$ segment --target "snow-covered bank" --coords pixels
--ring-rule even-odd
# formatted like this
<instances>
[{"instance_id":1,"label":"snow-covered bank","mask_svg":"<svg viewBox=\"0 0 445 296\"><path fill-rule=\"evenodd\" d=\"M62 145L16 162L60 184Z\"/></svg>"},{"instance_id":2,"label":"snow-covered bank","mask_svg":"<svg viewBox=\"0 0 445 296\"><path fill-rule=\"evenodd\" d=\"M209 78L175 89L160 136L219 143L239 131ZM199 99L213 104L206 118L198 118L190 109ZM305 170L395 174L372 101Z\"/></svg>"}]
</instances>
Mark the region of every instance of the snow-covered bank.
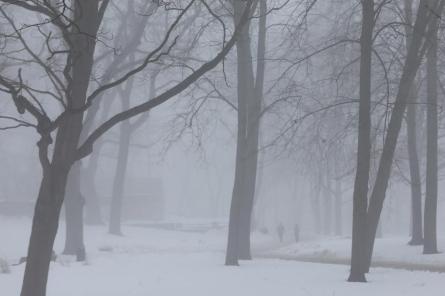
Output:
<instances>
[{"instance_id":1,"label":"snow-covered bank","mask_svg":"<svg viewBox=\"0 0 445 296\"><path fill-rule=\"evenodd\" d=\"M404 237L392 237L390 238L380 238L376 240L373 258L374 266L381 267L388 267L412 270L425 270L445 272L445 254L443 253L426 255L422 254L422 246L410 246L407 244L408 238ZM338 264L347 264L350 260L350 252L351 242L350 238L326 238L285 245L286 246L260 253L261 257L267 257L314 262ZM440 238L438 241L439 248L445 245L445 238Z\"/></svg>"}]
</instances>

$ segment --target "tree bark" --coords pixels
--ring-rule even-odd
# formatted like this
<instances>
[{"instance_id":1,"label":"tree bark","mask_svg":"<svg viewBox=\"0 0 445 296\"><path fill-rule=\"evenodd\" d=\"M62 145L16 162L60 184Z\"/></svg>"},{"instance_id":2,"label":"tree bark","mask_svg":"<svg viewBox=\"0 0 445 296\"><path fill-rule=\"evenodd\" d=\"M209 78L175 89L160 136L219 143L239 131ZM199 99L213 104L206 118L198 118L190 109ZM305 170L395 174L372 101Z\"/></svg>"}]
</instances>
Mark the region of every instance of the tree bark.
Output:
<instances>
[{"instance_id":1,"label":"tree bark","mask_svg":"<svg viewBox=\"0 0 445 296\"><path fill-rule=\"evenodd\" d=\"M122 215L122 209L124 190L125 177L126 175L128 161L130 140L131 129L130 129L128 121L121 122L121 132L119 144L119 148L115 174L113 185L112 197L110 213L109 233L117 235L122 235L121 225Z\"/></svg>"},{"instance_id":2,"label":"tree bark","mask_svg":"<svg viewBox=\"0 0 445 296\"><path fill-rule=\"evenodd\" d=\"M128 31L128 22L132 20L131 15L134 11L134 1L128 1L127 14L123 19L122 23L116 35L116 40L122 40L128 36L126 40L125 45L119 55L115 55L112 61L101 80L101 84L105 84L109 83L121 65L127 58L132 53L137 49L141 42L149 17L150 5L155 6L155 4L148 2L144 4L147 11L147 15L139 17L130 35ZM103 222L100 211L100 205L95 188L94 179L97 168L97 164L99 157L100 149L96 149L90 160L90 165L78 173L89 177L84 179L85 187L88 191L87 196L85 223L92 225L102 225ZM88 110L84 123L81 140L82 143L87 134L89 134L93 126L94 120L99 112L103 96L101 95L93 101L92 105ZM111 102L105 105L103 114L104 120L109 113ZM112 98L107 98L110 102L116 96L112 96Z\"/></svg>"},{"instance_id":3,"label":"tree bark","mask_svg":"<svg viewBox=\"0 0 445 296\"><path fill-rule=\"evenodd\" d=\"M43 171L43 179L40 187L39 194L35 208L31 235L28 250L27 259L21 294L21 296L45 296L50 262L55 237L57 232L59 219L60 209L62 204L67 175L69 170L69 163L60 159Z\"/></svg>"},{"instance_id":4,"label":"tree bark","mask_svg":"<svg viewBox=\"0 0 445 296\"><path fill-rule=\"evenodd\" d=\"M437 83L438 79L437 66L437 40L438 22L436 18L431 25L434 29L433 37L430 39L431 45L427 54L427 149L426 172L426 191L424 219L424 243L423 254L433 254L438 253L437 246L437 210L438 188L438 138Z\"/></svg>"},{"instance_id":5,"label":"tree bark","mask_svg":"<svg viewBox=\"0 0 445 296\"><path fill-rule=\"evenodd\" d=\"M360 43L361 48L360 69L360 92L359 115L358 147L357 150L357 166L354 186L353 199L353 214L352 237L351 260L351 267L348 281L353 282L366 282L365 276L366 264L365 258L366 256L366 240L367 226L366 222L368 198L368 189L370 169L371 141L371 115L370 117L371 103L372 47L375 14L374 7L374 1L370 0L362 1L362 27Z\"/></svg>"},{"instance_id":6,"label":"tree bark","mask_svg":"<svg viewBox=\"0 0 445 296\"><path fill-rule=\"evenodd\" d=\"M230 210L229 225L228 242L226 254L226 265L237 265L240 258L241 238L246 232L246 225L241 232L241 224L245 224L248 218L240 216L247 214L245 212L248 206L246 199L248 192L246 191L247 187L247 135L248 124L247 119L249 101L248 96L253 94L249 93L253 88L253 83L252 60L250 45L250 35L249 31L250 25L250 20L242 30L236 43L237 53L237 74L238 84L237 88L238 104L238 114L237 143L235 173L234 185ZM244 4L239 2L234 2L235 22L236 24L243 9ZM247 258L250 254L250 251L246 251L243 257ZM248 241L244 241L243 246L245 246L250 238L243 238Z\"/></svg>"},{"instance_id":7,"label":"tree bark","mask_svg":"<svg viewBox=\"0 0 445 296\"><path fill-rule=\"evenodd\" d=\"M342 209L343 205L342 196L341 180L337 179L336 178L335 187L335 235L337 236L341 236L342 234L343 229L342 224L342 217L343 219Z\"/></svg>"},{"instance_id":8,"label":"tree bark","mask_svg":"<svg viewBox=\"0 0 445 296\"><path fill-rule=\"evenodd\" d=\"M101 212L100 203L95 186L95 179L100 158L100 153L104 143L103 141L98 141L95 148L96 148L91 155L87 165L85 168L81 167L81 176L86 176L82 180L82 184L86 191L85 218L85 223L89 225L102 225L104 224ZM107 104L105 104L101 117L101 123L109 116L109 112L116 95L113 95L107 98L111 101ZM87 119L84 122L84 126L82 131L82 135L88 134L92 128L92 124L93 118ZM97 114L97 109L87 111L87 116L93 114Z\"/></svg>"},{"instance_id":9,"label":"tree bark","mask_svg":"<svg viewBox=\"0 0 445 296\"><path fill-rule=\"evenodd\" d=\"M35 209L26 265L21 293L21 296L45 296L50 261L59 220L60 212L63 201L69 171L77 156L80 135L82 128L83 112L72 112L61 122L57 132L51 163L43 165L43 176ZM74 3L74 21L76 25L73 28L71 53L74 58L73 62L71 91L68 95L70 107L81 109L85 103L93 61L94 52L96 41L94 37L97 33L98 13L97 14L99 1L79 0ZM77 30L84 33L79 34Z\"/></svg>"},{"instance_id":10,"label":"tree bark","mask_svg":"<svg viewBox=\"0 0 445 296\"><path fill-rule=\"evenodd\" d=\"M69 174L65 194L65 198L64 202L65 208L66 239L63 254L72 255L78 255L84 252L85 248L83 234L83 213L84 199L80 192L80 177L79 173L81 164L77 161L72 167ZM78 256L78 260L83 260L85 259Z\"/></svg>"},{"instance_id":11,"label":"tree bark","mask_svg":"<svg viewBox=\"0 0 445 296\"><path fill-rule=\"evenodd\" d=\"M423 242L422 219L422 203L421 182L417 144L417 132L416 115L417 107L416 103L417 99L416 86L413 85L409 96L410 104L408 105L407 116L407 141L410 172L411 200L411 239L408 244L411 245L421 245ZM413 24L412 16L412 0L405 0L404 2L405 20L407 24L405 27L406 41L406 48L408 50L412 41L412 22Z\"/></svg>"},{"instance_id":12,"label":"tree bark","mask_svg":"<svg viewBox=\"0 0 445 296\"><path fill-rule=\"evenodd\" d=\"M95 178L97 171L98 165L98 161L100 157L100 152L102 145L100 142L96 147L96 151L92 154L87 166L83 171L83 176L86 176L82 180L83 188L85 188L85 218L84 220L86 225L104 225L101 210L101 203L97 194L95 182Z\"/></svg>"},{"instance_id":13,"label":"tree bark","mask_svg":"<svg viewBox=\"0 0 445 296\"><path fill-rule=\"evenodd\" d=\"M316 234L321 234L321 223L320 202L320 183L316 184L313 184L312 187L310 199L311 208L313 213L312 213L314 225L314 230Z\"/></svg>"},{"instance_id":14,"label":"tree bark","mask_svg":"<svg viewBox=\"0 0 445 296\"><path fill-rule=\"evenodd\" d=\"M420 3L413 32L413 38L405 61L397 95L391 116L380 160L376 178L368 209L368 230L366 258L366 271L369 270L379 220L385 198L391 171L394 154L403 118L406 108L410 90L424 54L423 48L424 40L428 40L432 35L428 25L438 16L442 14L444 1L429 0L427 5Z\"/></svg>"},{"instance_id":15,"label":"tree bark","mask_svg":"<svg viewBox=\"0 0 445 296\"><path fill-rule=\"evenodd\" d=\"M323 226L324 235L329 236L332 232L333 219L332 193L331 182L330 177L328 172L329 170L328 169L325 175L324 194L324 197L324 228Z\"/></svg>"},{"instance_id":16,"label":"tree bark","mask_svg":"<svg viewBox=\"0 0 445 296\"><path fill-rule=\"evenodd\" d=\"M110 211L109 234L122 235L121 225L122 219L122 209L125 180L128 164L129 152L132 130L130 122L128 120L121 122L120 129L120 136L115 174L113 184L112 197ZM122 109L125 110L129 109L130 105L130 98L133 86L133 80L129 80L125 88L121 93L122 105Z\"/></svg>"},{"instance_id":17,"label":"tree bark","mask_svg":"<svg viewBox=\"0 0 445 296\"><path fill-rule=\"evenodd\" d=\"M247 260L251 260L251 250L250 237L255 194L258 166L258 151L260 127L260 118L262 106L265 68L266 32L266 25L267 5L265 0L260 1L260 11L258 41L256 78L254 83L253 75L253 65L251 61L246 67L250 67L252 71L248 71L248 75L252 75L249 80L249 84L252 88L248 90L247 115L246 155L246 195L243 201L241 212L240 223L239 254L239 259ZM252 55L251 53L244 58L252 60ZM248 45L248 49L250 52L250 42Z\"/></svg>"},{"instance_id":18,"label":"tree bark","mask_svg":"<svg viewBox=\"0 0 445 296\"><path fill-rule=\"evenodd\" d=\"M407 116L407 129L408 151L410 172L411 200L411 239L408 244L411 245L422 245L423 241L422 220L422 202L421 183L419 163L417 149L416 104L415 106L416 96L412 90L411 99L411 103L408 107Z\"/></svg>"}]
</instances>

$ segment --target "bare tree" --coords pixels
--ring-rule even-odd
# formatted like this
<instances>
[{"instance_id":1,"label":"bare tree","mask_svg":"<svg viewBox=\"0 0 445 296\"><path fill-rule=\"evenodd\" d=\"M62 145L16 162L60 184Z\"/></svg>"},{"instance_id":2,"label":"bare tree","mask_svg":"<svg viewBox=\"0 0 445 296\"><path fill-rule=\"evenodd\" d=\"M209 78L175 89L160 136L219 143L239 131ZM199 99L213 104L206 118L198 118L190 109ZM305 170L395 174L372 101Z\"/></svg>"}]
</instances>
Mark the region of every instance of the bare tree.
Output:
<instances>
[{"instance_id":1,"label":"bare tree","mask_svg":"<svg viewBox=\"0 0 445 296\"><path fill-rule=\"evenodd\" d=\"M360 64L360 92L359 115L357 165L353 197L353 221L350 276L347 281L356 282L362 282L366 281L364 276L366 267L364 261L366 257L366 235L367 231L366 218L368 199L368 188L370 167L371 147L370 137L371 133L371 67L372 49L373 31L375 23L375 5L373 0L362 1L362 30L360 42L361 47Z\"/></svg>"},{"instance_id":2,"label":"bare tree","mask_svg":"<svg viewBox=\"0 0 445 296\"><path fill-rule=\"evenodd\" d=\"M437 210L438 188L438 108L437 89L438 75L437 64L438 46L437 44L439 23L438 16L430 24L431 32L428 37L429 47L427 54L427 144L426 167L426 192L424 216L424 243L423 254L433 254L438 253L437 246Z\"/></svg>"},{"instance_id":3,"label":"bare tree","mask_svg":"<svg viewBox=\"0 0 445 296\"><path fill-rule=\"evenodd\" d=\"M238 122L237 145L235 176L235 181L230 212L228 243L226 257L226 265L238 265L238 259L251 259L250 244L250 229L256 183L258 155L259 127L264 80L265 63L266 27L267 3L263 0L260 4L260 16L258 40L257 67L255 76L253 70L249 25L244 28L242 35L237 42L238 108ZM235 22L238 22L245 4L234 2Z\"/></svg>"},{"instance_id":4,"label":"bare tree","mask_svg":"<svg viewBox=\"0 0 445 296\"><path fill-rule=\"evenodd\" d=\"M417 71L426 52L431 45L430 40L434 33L435 29L431 24L441 15L445 2L430 0L427 5L420 4L418 10L413 30L412 41L406 57L393 110L392 111L377 172L376 179L370 199L368 209L367 221L368 225L368 230L366 258L366 271L369 270L377 228L385 197L386 191L388 184L397 141L401 127L402 120L406 109L408 96L416 75Z\"/></svg>"},{"instance_id":5,"label":"bare tree","mask_svg":"<svg viewBox=\"0 0 445 296\"><path fill-rule=\"evenodd\" d=\"M64 112L52 120L34 95L31 100L21 93L23 89L33 89L25 86L19 70L17 79L1 77L0 82L8 91L20 114L26 113L34 117L37 122L35 126L41 138L38 144L40 160L43 168L43 177L36 205L21 296L41 296L45 295L50 260L69 172L74 163L92 152L94 143L110 129L119 123L146 112L180 93L204 74L218 65L234 45L243 27L250 17L252 6L256 1L246 1L245 8L236 24L230 39L224 41L222 48L214 57L198 66L194 71L172 87L150 100L130 108L113 116L100 125L79 143L82 130L83 114L100 94L121 84L167 54L175 44L175 40L171 41L171 36L183 17L197 1L191 0L184 6L178 6L176 17L159 46L149 52L142 61L118 78L97 88L88 93L94 62L99 29L109 1L78 0L70 6L64 3L53 4L49 2L7 1L2 2L19 7L28 12L39 14L49 21L44 24L50 24L55 26L63 39L64 45L60 50L53 50L54 43L46 42L48 56L64 55L67 59L62 71L56 73L40 56L36 55L28 45L26 38L10 17L9 22L15 35L20 39L25 50L41 68L48 73L57 94L44 93L56 98L64 108ZM52 155L49 155L49 148L53 144ZM51 41L51 33L44 38ZM4 17L9 17L2 7ZM31 27L38 28L39 23ZM55 131L55 140L51 139ZM72 12L72 16L64 14ZM58 73L62 73L62 79Z\"/></svg>"},{"instance_id":6,"label":"bare tree","mask_svg":"<svg viewBox=\"0 0 445 296\"><path fill-rule=\"evenodd\" d=\"M416 117L418 108L417 107L417 92L416 85L414 85L411 90L410 97L410 103L407 109L407 138L409 162L410 173L411 199L411 215L412 219L411 226L412 227L411 232L412 237L408 244L412 245L421 245L423 242L422 217L422 197L421 188L422 186L421 181L417 143L417 130ZM406 45L407 49L410 47L412 31L413 18L412 13L412 1L408 0L404 0L405 23Z\"/></svg>"}]
</instances>

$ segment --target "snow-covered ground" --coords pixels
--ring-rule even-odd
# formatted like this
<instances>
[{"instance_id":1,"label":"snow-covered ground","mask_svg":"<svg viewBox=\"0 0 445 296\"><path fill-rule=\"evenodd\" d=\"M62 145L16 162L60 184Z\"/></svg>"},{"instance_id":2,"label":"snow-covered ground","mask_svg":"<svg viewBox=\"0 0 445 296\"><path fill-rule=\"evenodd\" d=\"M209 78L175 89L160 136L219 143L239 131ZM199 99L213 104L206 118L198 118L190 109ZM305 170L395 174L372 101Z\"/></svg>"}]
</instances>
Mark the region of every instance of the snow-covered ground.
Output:
<instances>
[{"instance_id":1,"label":"snow-covered ground","mask_svg":"<svg viewBox=\"0 0 445 296\"><path fill-rule=\"evenodd\" d=\"M376 239L373 257L373 261L378 265L391 265L391 263L398 265L409 264L408 267L415 268L416 264L420 268L426 269L430 266L433 269L443 269L445 272L445 253L426 255L422 254L423 246L410 246L406 243L410 240L406 237L390 237L388 238L380 238ZM345 237L339 238L330 238L314 239L297 243L287 244L286 246L265 252L269 256L279 257L289 259L295 258L329 260L335 262L342 262L350 260L350 255L351 239ZM438 247L445 246L445 238L438 238Z\"/></svg>"},{"instance_id":2,"label":"snow-covered ground","mask_svg":"<svg viewBox=\"0 0 445 296\"><path fill-rule=\"evenodd\" d=\"M242 262L241 267L227 267L223 265L226 240L224 229L205 232L190 232L172 231L138 227L124 227L125 237L107 236L105 227L86 227L86 240L89 257L87 264L73 262L70 258L60 257L56 263L52 263L48 287L48 296L139 296L154 295L158 296L181 295L205 296L212 295L241 295L245 296L282 295L346 296L353 295L392 295L416 296L427 292L429 296L442 295L445 275L440 273L418 272L377 268L368 276L369 282L364 284L352 284L345 281L348 271L348 266L296 262L273 259L257 259L251 262ZM30 224L29 220L0 219L0 256L12 263L25 254ZM22 265L17 267L11 267L11 274L0 274L0 296L18 295L24 269ZM338 251L344 247L347 254L349 248L343 240L333 240L322 242L311 242L290 246L279 252L290 252L293 247L315 251L334 248L338 243ZM270 248L276 249L276 239L263 236L255 235L254 243L258 253ZM56 242L55 250L58 254L63 248L63 223ZM387 245L393 247L397 243L390 241Z\"/></svg>"}]
</instances>

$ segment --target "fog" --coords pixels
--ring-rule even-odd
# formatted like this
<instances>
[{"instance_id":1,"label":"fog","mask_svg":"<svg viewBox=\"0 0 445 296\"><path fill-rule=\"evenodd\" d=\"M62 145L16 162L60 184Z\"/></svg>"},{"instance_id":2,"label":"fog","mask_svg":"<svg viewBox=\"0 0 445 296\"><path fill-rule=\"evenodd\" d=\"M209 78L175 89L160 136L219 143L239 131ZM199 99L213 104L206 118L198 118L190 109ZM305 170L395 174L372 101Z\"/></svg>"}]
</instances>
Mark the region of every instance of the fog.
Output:
<instances>
[{"instance_id":1,"label":"fog","mask_svg":"<svg viewBox=\"0 0 445 296\"><path fill-rule=\"evenodd\" d=\"M445 256L441 251L445 242L445 218L443 164L443 55L444 50L442 16L445 0L405 1L229 0L148 1L144 0L0 1L0 295L42 296L73 295L278 295L439 295L445 271Z\"/></svg>"}]
</instances>

